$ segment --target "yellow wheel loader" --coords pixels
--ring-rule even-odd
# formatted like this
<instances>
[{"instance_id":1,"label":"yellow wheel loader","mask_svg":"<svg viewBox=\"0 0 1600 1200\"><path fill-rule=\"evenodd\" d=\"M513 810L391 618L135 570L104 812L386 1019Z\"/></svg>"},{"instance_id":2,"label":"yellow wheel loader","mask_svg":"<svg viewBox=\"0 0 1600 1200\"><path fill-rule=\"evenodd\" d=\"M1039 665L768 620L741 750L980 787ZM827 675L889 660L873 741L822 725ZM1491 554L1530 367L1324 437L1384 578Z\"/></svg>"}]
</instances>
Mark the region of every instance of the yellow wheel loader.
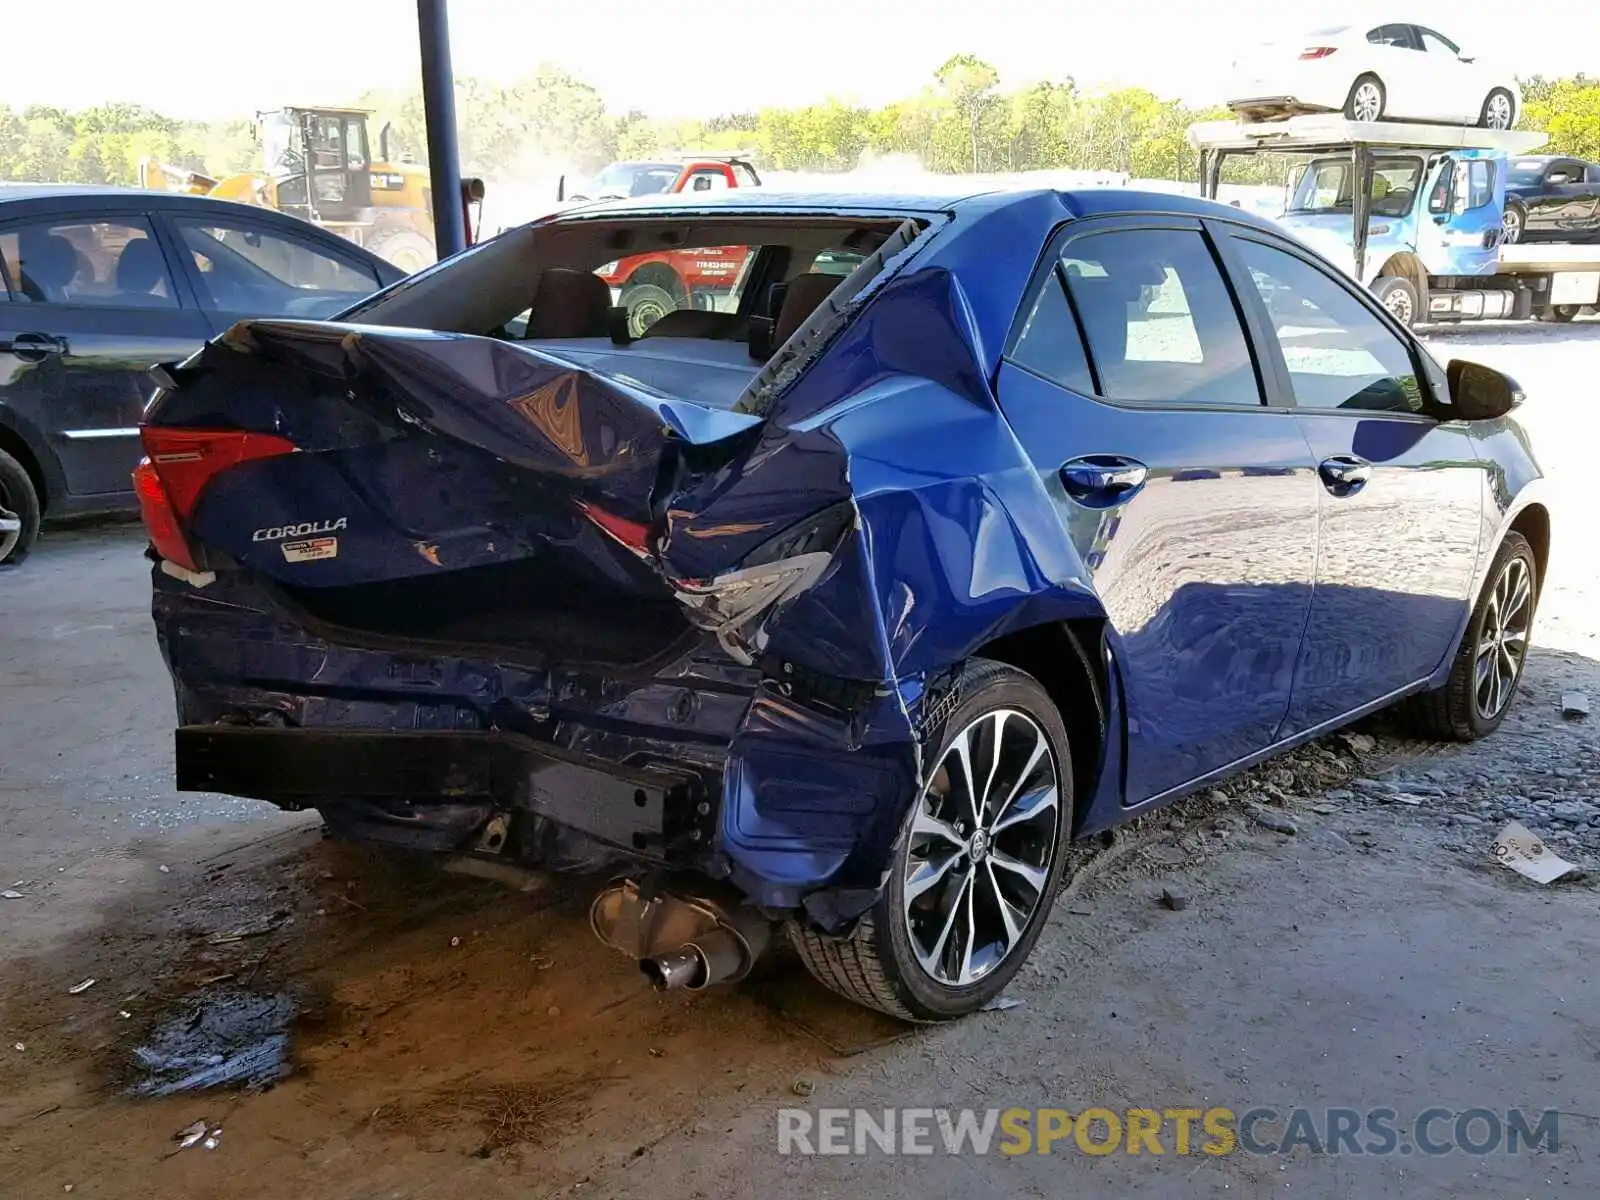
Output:
<instances>
[{"instance_id":1,"label":"yellow wheel loader","mask_svg":"<svg viewBox=\"0 0 1600 1200\"><path fill-rule=\"evenodd\" d=\"M368 111L353 108L287 107L257 114L256 128L261 160L257 169L217 178L144 159L139 168L141 186L157 190L195 193L266 207L305 219L343 236L411 273L436 261L430 176L426 169L409 161L394 161L390 153L388 123L380 129L376 156L368 141ZM483 200L482 181L468 178L461 185L468 244L474 240L470 206Z\"/></svg>"}]
</instances>

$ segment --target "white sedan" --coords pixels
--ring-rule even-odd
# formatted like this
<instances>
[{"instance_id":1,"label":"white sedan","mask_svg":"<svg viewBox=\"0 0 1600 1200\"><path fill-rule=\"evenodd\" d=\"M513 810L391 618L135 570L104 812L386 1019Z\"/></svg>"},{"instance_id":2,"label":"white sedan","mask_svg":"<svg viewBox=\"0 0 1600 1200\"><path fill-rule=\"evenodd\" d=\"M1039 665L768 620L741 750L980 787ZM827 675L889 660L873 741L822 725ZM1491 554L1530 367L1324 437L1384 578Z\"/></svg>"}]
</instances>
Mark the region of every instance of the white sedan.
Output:
<instances>
[{"instance_id":1,"label":"white sedan","mask_svg":"<svg viewBox=\"0 0 1600 1200\"><path fill-rule=\"evenodd\" d=\"M1437 121L1499 129L1511 129L1520 111L1521 95L1513 76L1480 63L1445 36L1429 28L1411 24L1386 24L1368 28L1358 25L1327 27L1293 41L1273 43L1233 63L1235 81L1228 106L1244 119L1251 120L1316 111L1342 111L1347 118L1364 121L1395 120Z\"/></svg>"}]
</instances>

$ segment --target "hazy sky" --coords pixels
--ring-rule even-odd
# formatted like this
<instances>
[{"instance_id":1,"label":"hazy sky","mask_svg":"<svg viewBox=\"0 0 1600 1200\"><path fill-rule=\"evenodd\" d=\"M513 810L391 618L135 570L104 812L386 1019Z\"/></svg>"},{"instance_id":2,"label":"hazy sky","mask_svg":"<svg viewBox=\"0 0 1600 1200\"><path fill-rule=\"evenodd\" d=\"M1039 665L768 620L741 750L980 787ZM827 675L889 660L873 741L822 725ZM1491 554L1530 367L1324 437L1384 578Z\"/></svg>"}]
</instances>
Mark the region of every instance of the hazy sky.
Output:
<instances>
[{"instance_id":1,"label":"hazy sky","mask_svg":"<svg viewBox=\"0 0 1600 1200\"><path fill-rule=\"evenodd\" d=\"M1085 85L1138 83L1162 94L1209 102L1234 46L1353 18L1350 5L1246 0L1057 0L793 0L778 4L747 0L612 0L588 5L504 0L449 0L456 73L511 80L541 61L555 61L599 88L615 109L639 108L656 115L693 115L813 102L831 96L877 104L915 92L949 54L969 50L996 64L1006 85L1070 75ZM70 0L72 37L34 39L26 53L8 53L0 100L15 107L37 102L76 107L109 100L136 102L176 116L210 118L292 103L345 103L366 88L415 85L419 76L414 0L271 0L256 6L215 0ZM1515 5L1409 0L1401 8L1364 7L1379 19L1424 22L1518 74L1600 71L1600 7L1577 0L1520 0Z\"/></svg>"}]
</instances>

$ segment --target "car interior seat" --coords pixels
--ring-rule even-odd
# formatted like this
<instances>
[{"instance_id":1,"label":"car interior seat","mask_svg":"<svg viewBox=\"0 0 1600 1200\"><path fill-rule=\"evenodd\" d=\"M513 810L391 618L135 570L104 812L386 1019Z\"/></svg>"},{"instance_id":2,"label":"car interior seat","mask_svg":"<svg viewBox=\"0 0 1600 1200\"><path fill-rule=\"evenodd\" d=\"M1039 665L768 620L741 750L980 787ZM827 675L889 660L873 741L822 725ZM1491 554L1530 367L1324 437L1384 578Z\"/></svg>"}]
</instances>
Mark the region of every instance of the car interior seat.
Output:
<instances>
[{"instance_id":1,"label":"car interior seat","mask_svg":"<svg viewBox=\"0 0 1600 1200\"><path fill-rule=\"evenodd\" d=\"M693 338L715 340L738 340L741 320L734 314L702 309L679 309L663 315L642 333L641 338Z\"/></svg>"},{"instance_id":2,"label":"car interior seat","mask_svg":"<svg viewBox=\"0 0 1600 1200\"><path fill-rule=\"evenodd\" d=\"M604 337L608 335L611 291L602 279L590 272L565 268L546 268L539 276L524 336L526 340L548 340Z\"/></svg>"},{"instance_id":3,"label":"car interior seat","mask_svg":"<svg viewBox=\"0 0 1600 1200\"><path fill-rule=\"evenodd\" d=\"M1124 277L1092 276L1071 273L1071 287L1078 314L1083 324L1091 352L1108 389L1116 371L1126 362L1130 303L1139 296L1140 284Z\"/></svg>"},{"instance_id":4,"label":"car interior seat","mask_svg":"<svg viewBox=\"0 0 1600 1200\"><path fill-rule=\"evenodd\" d=\"M68 291L78 272L79 257L71 242L57 233L40 236L24 236L19 247L20 269L17 284L24 295L36 302L66 303L69 299Z\"/></svg>"},{"instance_id":5,"label":"car interior seat","mask_svg":"<svg viewBox=\"0 0 1600 1200\"><path fill-rule=\"evenodd\" d=\"M775 348L782 345L813 313L842 282L842 276L807 272L790 280L774 323L772 341Z\"/></svg>"},{"instance_id":6,"label":"car interior seat","mask_svg":"<svg viewBox=\"0 0 1600 1200\"><path fill-rule=\"evenodd\" d=\"M119 256L115 271L116 300L137 305L169 305L174 303L167 290L167 274L164 258L158 246L146 236L127 241Z\"/></svg>"}]
</instances>

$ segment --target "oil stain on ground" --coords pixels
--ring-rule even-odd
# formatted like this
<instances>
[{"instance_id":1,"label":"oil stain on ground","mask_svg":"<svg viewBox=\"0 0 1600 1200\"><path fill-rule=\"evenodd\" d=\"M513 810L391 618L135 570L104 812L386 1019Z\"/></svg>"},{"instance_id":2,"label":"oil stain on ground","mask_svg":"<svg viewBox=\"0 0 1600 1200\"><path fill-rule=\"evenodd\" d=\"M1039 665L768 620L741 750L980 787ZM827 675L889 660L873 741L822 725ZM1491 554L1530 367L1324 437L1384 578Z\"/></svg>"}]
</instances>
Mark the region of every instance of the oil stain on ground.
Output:
<instances>
[{"instance_id":1,"label":"oil stain on ground","mask_svg":"<svg viewBox=\"0 0 1600 1200\"><path fill-rule=\"evenodd\" d=\"M132 1052L130 1095L149 1097L166 1096L221 1087L256 1088L270 1085L290 1074L290 1029L297 1008L293 999L285 993L260 994L228 989L181 1001Z\"/></svg>"}]
</instances>

